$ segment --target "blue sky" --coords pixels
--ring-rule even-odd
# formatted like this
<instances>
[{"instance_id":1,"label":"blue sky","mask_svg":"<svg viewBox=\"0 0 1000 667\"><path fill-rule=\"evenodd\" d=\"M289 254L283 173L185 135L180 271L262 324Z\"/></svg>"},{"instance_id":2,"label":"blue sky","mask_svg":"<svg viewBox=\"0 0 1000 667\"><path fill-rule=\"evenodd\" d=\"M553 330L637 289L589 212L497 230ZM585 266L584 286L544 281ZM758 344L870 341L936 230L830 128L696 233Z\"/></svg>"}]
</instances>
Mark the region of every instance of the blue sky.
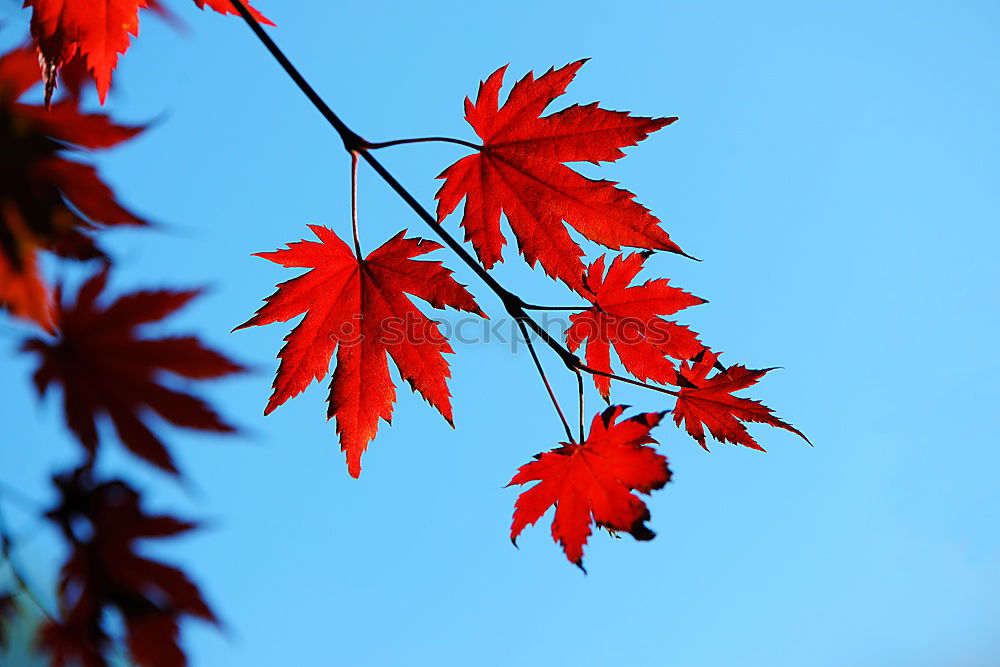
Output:
<instances>
[{"instance_id":1,"label":"blue sky","mask_svg":"<svg viewBox=\"0 0 1000 667\"><path fill-rule=\"evenodd\" d=\"M225 622L225 632L190 622L183 640L195 666L552 664L793 665L993 665L1000 661L1000 582L996 362L1000 140L994 116L1000 100L1000 5L994 2L650 3L625 6L594 2L260 3L279 26L272 34L344 120L371 141L436 133L470 139L461 100L500 64L517 76L590 56L564 100L681 118L609 167L582 171L621 181L659 216L675 240L703 263L657 255L644 277L662 276L710 301L683 318L731 363L780 367L750 393L810 435L814 449L782 430L753 429L768 454L717 444L708 454L668 422L655 431L676 477L650 500L655 542L591 538L583 577L550 541L547 519L511 546L507 536L515 490L502 488L518 465L563 438L527 355L499 343L456 346L451 385L457 430L402 387L393 418L366 454L361 480L349 479L319 385L262 418L284 327L230 333L290 271L249 256L306 236L308 222L349 233L349 161L334 135L239 21L170 2L190 27L182 36L147 14L135 45L123 59L107 109L123 120L156 122L144 136L96 159L125 202L161 223L161 231L108 234L118 261L115 287L211 285L209 294L174 320L170 331L196 331L258 372L212 385L205 393L248 434L241 440L168 432L187 481L181 486L108 446L102 467L142 484L153 507L207 520L206 530L150 550L189 569ZM2 340L4 445L0 451L0 480L45 503L48 474L79 456L61 425L56 401L38 405L29 387L30 364L13 354L22 326L7 324ZM421 223L365 169L360 180L363 241L371 249L404 227L423 236ZM424 145L381 152L385 164L429 206L440 170L465 153L458 146ZM5 511L27 539L20 553L41 588L52 584L59 561L58 542L13 505ZM559 303L566 292L509 253L496 277L531 300ZM612 399L646 411L668 408L652 393L617 387ZM490 313L499 305L469 271L439 252ZM559 391L571 402L575 380L546 354ZM6 3L8 44L28 15Z\"/></svg>"}]
</instances>

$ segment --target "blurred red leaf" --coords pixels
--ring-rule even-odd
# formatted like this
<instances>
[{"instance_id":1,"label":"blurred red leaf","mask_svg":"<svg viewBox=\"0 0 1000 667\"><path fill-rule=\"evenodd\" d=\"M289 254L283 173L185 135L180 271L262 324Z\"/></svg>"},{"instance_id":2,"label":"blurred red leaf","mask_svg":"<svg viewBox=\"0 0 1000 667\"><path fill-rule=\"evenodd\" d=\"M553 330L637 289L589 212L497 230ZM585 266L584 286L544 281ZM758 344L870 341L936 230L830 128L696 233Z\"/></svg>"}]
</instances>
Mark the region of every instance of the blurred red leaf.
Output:
<instances>
[{"instance_id":1,"label":"blurred red leaf","mask_svg":"<svg viewBox=\"0 0 1000 667\"><path fill-rule=\"evenodd\" d=\"M132 36L139 35L139 9L151 8L162 14L165 10L156 2L149 0L25 0L25 7L32 7L31 27L32 35L44 61L47 93L46 98L50 97L58 70L76 56L81 57L96 83L100 101L104 103L119 56L128 50ZM194 0L201 9L207 6L221 13L232 14L236 12L229 0ZM251 7L250 12L261 22L274 25Z\"/></svg>"},{"instance_id":2,"label":"blurred red leaf","mask_svg":"<svg viewBox=\"0 0 1000 667\"><path fill-rule=\"evenodd\" d=\"M61 570L58 592L59 618L55 623L46 623L40 630L37 643L52 656L55 665L80 663L101 667L107 664L103 657L110 641L104 613L113 609L122 615L131 660L142 667L184 667L186 659L178 644L178 620L187 615L215 623L216 619L197 587L181 569L140 556L136 550L138 540L178 536L195 528L196 524L164 515L151 515L143 512L139 493L120 480L96 483L88 467L54 478L60 494L60 504L45 515L59 526L70 544L70 555Z\"/></svg>"},{"instance_id":3,"label":"blurred red leaf","mask_svg":"<svg viewBox=\"0 0 1000 667\"><path fill-rule=\"evenodd\" d=\"M476 102L465 99L466 118L483 142L481 152L462 158L439 175L445 181L437 194L437 218L442 221L465 199L462 224L483 265L489 269L502 259L502 248L506 241L500 227L501 214L505 214L518 242L519 249L530 266L539 261L546 274L579 290L584 267L580 258L584 253L565 229L564 221L590 240L616 250L622 246L682 252L645 207L634 201L634 195L607 180L592 180L567 167L564 163L614 161L624 156L620 148L632 146L677 118L649 118L599 108L597 104L575 105L542 118L545 108L564 91L585 61L581 60L557 70L551 69L536 80L531 72L514 86L502 108L497 106L506 66L497 70L480 86Z\"/></svg>"},{"instance_id":4,"label":"blurred red leaf","mask_svg":"<svg viewBox=\"0 0 1000 667\"><path fill-rule=\"evenodd\" d=\"M49 293L38 272L37 261L34 251L29 248L23 254L20 270L15 270L8 259L0 253L0 302L13 315L34 321L49 333L54 333L52 301Z\"/></svg>"},{"instance_id":5,"label":"blurred red leaf","mask_svg":"<svg viewBox=\"0 0 1000 667\"><path fill-rule=\"evenodd\" d=\"M101 179L93 166L76 161L69 156L68 150L99 149L111 147L137 135L144 128L116 124L106 115L81 113L71 100L56 104L50 110L16 101L40 77L33 49L21 48L0 56L0 271L6 278L0 285L0 302L14 314L34 320L47 329L51 328L48 291L38 273L36 258L38 250L48 250L64 256L85 259L104 256L89 234L108 225L146 225L144 221L118 203L112 191Z\"/></svg>"},{"instance_id":6,"label":"blurred red leaf","mask_svg":"<svg viewBox=\"0 0 1000 667\"><path fill-rule=\"evenodd\" d=\"M560 448L537 455L536 460L520 467L508 486L538 481L536 485L520 494L516 502L510 538L514 541L525 527L538 521L553 504L556 508L551 530L553 539L561 544L568 559L582 569L583 548L591 534L590 525L594 523L613 532L627 532L638 540L649 540L656 536L645 524L650 515L645 503L631 492L649 493L664 486L671 478L666 458L647 445L656 443L648 434L661 420L665 413L644 413L616 423L626 406L612 406L594 418L586 442L564 445Z\"/></svg>"},{"instance_id":7,"label":"blurred red leaf","mask_svg":"<svg viewBox=\"0 0 1000 667\"><path fill-rule=\"evenodd\" d=\"M443 355L453 351L438 327L414 306L407 294L421 298L436 308L450 307L483 315L471 294L452 278L452 272L435 261L417 261L413 258L441 248L439 244L424 239L404 238L402 231L360 261L348 245L325 227L309 226L321 242L301 240L276 251L255 255L285 266L312 269L301 276L280 284L254 316L236 329L285 321L306 314L300 323L293 328L278 356L281 360L265 415L327 374L332 353L337 352L337 363L330 387L328 418L336 417L342 450L346 452L349 474L359 477L361 456L377 431L380 418L390 422L395 395L386 355L391 356L401 376L452 424L450 395L446 382L451 373Z\"/></svg>"},{"instance_id":8,"label":"blurred red leaf","mask_svg":"<svg viewBox=\"0 0 1000 667\"><path fill-rule=\"evenodd\" d=\"M195 336L146 338L137 330L141 325L161 320L182 307L199 294L198 290L184 291L161 290L133 292L120 297L105 307L97 302L107 283L107 269L88 279L78 292L75 303L69 303L57 289L56 322L58 332L53 340L34 338L25 343L24 348L38 354L41 361L33 377L40 397L54 383L61 386L67 425L92 456L100 443L95 418L102 414L109 416L123 444L136 455L167 471L177 472L171 457L161 441L144 423L147 412L153 412L166 421L184 428L227 433L235 430L220 418L208 404L190 394L168 388L160 383L164 374L193 379L217 378L244 370L242 366L207 348Z\"/></svg>"}]
</instances>

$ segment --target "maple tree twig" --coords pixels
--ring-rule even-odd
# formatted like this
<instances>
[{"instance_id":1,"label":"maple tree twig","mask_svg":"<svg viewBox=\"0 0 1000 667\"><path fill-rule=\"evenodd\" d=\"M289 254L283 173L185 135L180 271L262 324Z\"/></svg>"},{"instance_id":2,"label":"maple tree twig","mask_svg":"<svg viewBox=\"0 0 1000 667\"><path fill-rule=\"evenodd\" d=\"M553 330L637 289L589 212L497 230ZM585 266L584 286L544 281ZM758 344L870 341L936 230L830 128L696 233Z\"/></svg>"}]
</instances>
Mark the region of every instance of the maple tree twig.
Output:
<instances>
[{"instance_id":1,"label":"maple tree twig","mask_svg":"<svg viewBox=\"0 0 1000 667\"><path fill-rule=\"evenodd\" d=\"M250 28L288 75L316 108L337 131L343 141L347 150L360 150L364 148L366 142L349 128L324 101L267 34L257 20L251 15L246 6L241 0L230 0L232 4Z\"/></svg>"},{"instance_id":2,"label":"maple tree twig","mask_svg":"<svg viewBox=\"0 0 1000 667\"><path fill-rule=\"evenodd\" d=\"M373 150L407 144L434 142L444 142L458 144L480 151L484 148L482 145L477 144L464 140L455 138L434 136L436 137L425 137L400 139L374 143L366 142L365 149Z\"/></svg>"},{"instance_id":3,"label":"maple tree twig","mask_svg":"<svg viewBox=\"0 0 1000 667\"><path fill-rule=\"evenodd\" d=\"M575 442L572 431L550 384L535 350L529 334L525 325L521 320L517 320L522 336L528 348L535 365L552 402L565 429L569 440L571 443Z\"/></svg>"}]
</instances>

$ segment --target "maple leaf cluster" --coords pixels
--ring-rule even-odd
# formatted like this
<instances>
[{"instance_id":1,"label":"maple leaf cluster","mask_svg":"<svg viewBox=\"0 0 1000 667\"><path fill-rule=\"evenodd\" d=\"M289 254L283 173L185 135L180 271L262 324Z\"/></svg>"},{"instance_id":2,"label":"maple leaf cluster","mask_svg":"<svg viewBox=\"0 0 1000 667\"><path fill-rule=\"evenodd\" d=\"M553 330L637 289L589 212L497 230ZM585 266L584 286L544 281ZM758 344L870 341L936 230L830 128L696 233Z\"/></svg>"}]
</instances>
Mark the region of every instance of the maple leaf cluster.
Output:
<instances>
[{"instance_id":1,"label":"maple leaf cluster","mask_svg":"<svg viewBox=\"0 0 1000 667\"><path fill-rule=\"evenodd\" d=\"M178 643L179 620L187 615L216 622L198 587L179 569L139 555L137 545L145 539L179 536L197 525L142 510L140 493L122 480L99 481L95 472L100 448L111 428L130 453L172 475L181 474L169 448L153 428L153 419L181 428L229 435L237 430L208 403L187 389L193 384L242 372L244 368L192 335L151 335L145 328L158 324L199 296L200 289L139 289L109 299L106 294L115 261L101 238L107 229L121 226L148 227L146 220L123 205L92 163L92 154L136 137L145 127L116 123L108 114L83 111L85 85L93 80L103 105L117 57L137 30L137 10L147 7L167 16L167 9L153 0L30 0L32 43L0 55L0 308L38 329L20 348L38 360L33 379L39 397L59 388L66 425L83 449L83 464L72 472L55 476L61 503L47 515L67 541L69 555L62 569L56 611L38 632L38 643L56 665L104 666L117 638L113 616L121 620L124 644L133 663L145 667L181 667L187 660ZM48 266L63 260L98 264L74 293L43 278ZM0 636L14 607L15 595L0 592ZM221 13L237 13L228 0L196 1ZM35 104L29 99L38 84L43 84L43 103ZM0 525L4 556L9 560L10 538Z\"/></svg>"},{"instance_id":2,"label":"maple leaf cluster","mask_svg":"<svg viewBox=\"0 0 1000 667\"><path fill-rule=\"evenodd\" d=\"M706 449L705 428L718 440L761 449L743 424L758 421L803 435L758 402L731 395L756 383L768 370L752 371L740 365L726 368L690 328L667 317L706 301L658 278L634 284L651 253L665 251L686 256L648 209L614 181L589 179L566 165L572 162L610 163L624 157L624 151L677 119L636 116L590 104L541 115L563 93L583 64L581 60L536 77L530 73L513 85L504 104L499 104L505 66L481 82L476 100L465 100L466 119L482 142L471 155L462 158L439 174L437 218L440 224L465 200L461 223L484 271L503 261L504 234L500 223L504 217L528 266L537 266L590 304L569 317L563 361L585 347L585 363L576 359L576 370L590 373L600 395L609 402L613 377L661 388L675 398L674 417ZM308 269L307 273L279 285L256 315L237 328L281 322L305 315L286 337L266 414L326 375L334 351L338 356L330 387L328 418L334 418L351 476L360 475L362 454L376 433L379 419L390 421L395 393L386 358L391 356L402 377L452 424L446 381L451 374L442 354L452 351L436 328L418 346L405 336L391 342L383 335L387 322L424 318L405 295L420 297L436 308L448 307L481 314L470 294L439 263L417 262L411 258L440 246L398 235L363 260L329 229L312 226L320 242L302 240L276 252L257 255L286 267ZM616 424L624 408L617 405L595 419L588 437L543 454L521 468L510 484L538 483L517 500L511 538L555 505L552 533L571 561L582 567L583 548L593 523L644 540L652 538L647 507L631 491L646 493L664 486L670 477L665 458L650 447L649 431L666 413L646 413ZM629 246L639 252L599 257L585 266L583 249L570 236L567 225L589 240L615 251ZM615 375L611 349L634 381ZM522 325L527 313L508 310Z\"/></svg>"},{"instance_id":3,"label":"maple leaf cluster","mask_svg":"<svg viewBox=\"0 0 1000 667\"><path fill-rule=\"evenodd\" d=\"M70 97L47 108L17 101L42 80L35 49L24 47L0 56L0 235L0 304L13 314L38 324L46 335L31 337L22 348L39 356L40 364L33 379L40 396L54 383L61 387L67 424L93 461L99 440L95 418L104 415L111 419L123 444L140 457L172 473L177 471L164 445L143 422L149 411L182 428L227 432L234 430L201 400L159 384L163 373L200 380L237 373L243 368L206 347L194 336L144 340L137 328L166 317L196 297L200 291L137 291L103 307L98 301L107 284L112 258L100 247L96 236L109 227L121 225L144 226L148 223L121 205L93 165L80 161L86 152L111 147L137 135L144 128L114 123L107 115L81 112L78 99ZM79 289L76 304L64 297L62 288L50 289L42 276L39 261L42 254L65 259L100 262L103 266Z\"/></svg>"}]
</instances>

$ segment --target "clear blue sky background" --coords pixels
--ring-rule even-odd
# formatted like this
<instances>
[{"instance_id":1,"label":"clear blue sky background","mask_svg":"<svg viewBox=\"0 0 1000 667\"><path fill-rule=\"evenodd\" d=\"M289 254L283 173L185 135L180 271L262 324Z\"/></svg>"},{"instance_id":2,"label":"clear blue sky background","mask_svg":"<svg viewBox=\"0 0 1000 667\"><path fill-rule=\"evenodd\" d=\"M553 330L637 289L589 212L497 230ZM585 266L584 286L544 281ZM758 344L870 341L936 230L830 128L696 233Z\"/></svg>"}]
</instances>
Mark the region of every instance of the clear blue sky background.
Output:
<instances>
[{"instance_id":1,"label":"clear blue sky background","mask_svg":"<svg viewBox=\"0 0 1000 667\"><path fill-rule=\"evenodd\" d=\"M193 622L182 637L195 666L557 664L978 666L1000 664L1000 554L996 391L998 279L1000 5L995 2L656 2L621 6L603 2L260 2L279 27L271 32L317 88L358 132L373 140L431 134L473 137L462 117L462 100L495 68L509 61L514 75L591 56L565 100L682 119L633 150L620 164L585 173L621 180L663 219L672 236L703 263L657 255L650 270L711 301L685 317L728 362L781 367L751 393L810 435L814 449L784 431L754 428L768 454L718 444L708 454L668 422L657 433L676 480L649 501L658 538L649 544L594 535L588 548L586 578L551 544L547 519L511 547L507 537L515 490L502 488L517 466L562 437L524 349L514 356L503 343L456 346L451 386L458 429L453 431L422 400L401 387L393 427L382 427L359 480L349 479L318 385L266 418L261 417L285 326L229 334L289 272L249 255L301 238L310 222L349 231L348 161L335 137L240 22L169 1L191 28L181 36L147 13L141 35L123 61L107 108L126 121L158 120L143 137L97 159L125 202L162 223L162 231L109 234L118 262L115 287L212 285L211 293L175 320L169 331L195 331L259 372L211 386L209 397L248 432L244 440L168 434L187 479L181 487L107 445L103 469L139 480L154 507L208 520L208 529L150 550L189 569L225 621L225 633ZM1 356L4 431L0 480L48 503L47 475L77 459L54 401L38 406L29 388L29 363L11 352ZM422 224L367 170L361 180L363 239L369 250L405 226L423 236ZM394 148L384 162L430 206L439 170L464 153L459 146ZM15 527L31 536L20 552L41 588L50 585L59 562L58 543L17 507L6 507ZM510 253L496 276L539 302L561 302L566 293ZM668 408L655 394L616 388L614 399L646 411ZM474 277L441 253L492 314L499 305ZM571 401L574 382L546 355L562 395ZM28 16L8 1L8 44ZM2 344L12 352L24 327L8 327Z\"/></svg>"}]
</instances>

